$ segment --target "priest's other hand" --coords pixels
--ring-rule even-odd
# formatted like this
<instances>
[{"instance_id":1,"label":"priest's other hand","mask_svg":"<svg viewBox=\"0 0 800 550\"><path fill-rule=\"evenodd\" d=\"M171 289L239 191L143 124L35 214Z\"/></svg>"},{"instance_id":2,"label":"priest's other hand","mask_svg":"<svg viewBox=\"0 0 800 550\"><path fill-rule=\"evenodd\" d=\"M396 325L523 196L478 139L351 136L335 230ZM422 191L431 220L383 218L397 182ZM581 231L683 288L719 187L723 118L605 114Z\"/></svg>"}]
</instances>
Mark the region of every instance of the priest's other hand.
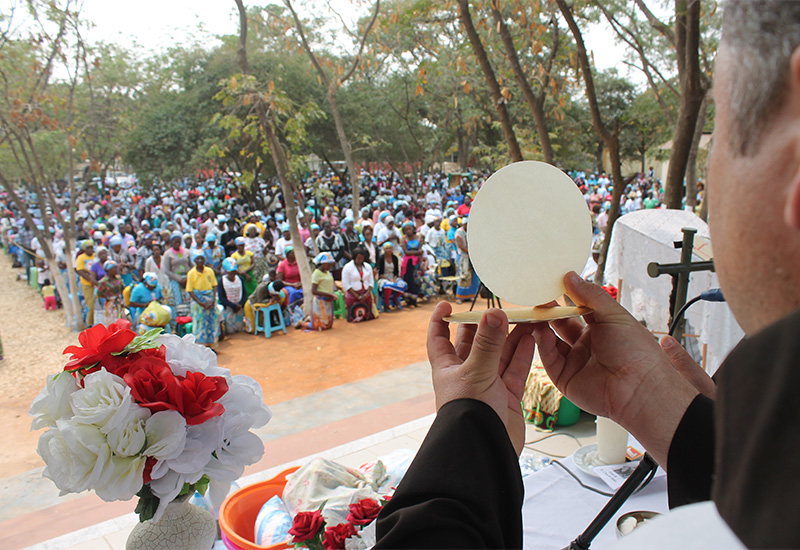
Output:
<instances>
[{"instance_id":1,"label":"priest's other hand","mask_svg":"<svg viewBox=\"0 0 800 550\"><path fill-rule=\"evenodd\" d=\"M542 361L551 379L567 398L583 410L613 419L632 433L661 465L665 466L670 443L681 418L698 391L672 363L653 335L600 287L584 281L572 271L564 279L568 295L577 305L590 307L594 312L585 316L585 323L578 318L535 324L534 335Z\"/></svg>"},{"instance_id":2,"label":"priest's other hand","mask_svg":"<svg viewBox=\"0 0 800 550\"><path fill-rule=\"evenodd\" d=\"M453 311L449 303L443 301L437 305L430 322L427 343L427 350L433 373L433 382L437 410L448 402L463 398L475 399L486 403L496 412L508 431L509 437L518 455L522 451L525 437L525 427L521 407L521 401L535 348L531 324L518 324L509 335L507 316L499 309L489 309L478 324L459 324L454 342L451 342L449 324L442 319Z\"/></svg>"}]
</instances>

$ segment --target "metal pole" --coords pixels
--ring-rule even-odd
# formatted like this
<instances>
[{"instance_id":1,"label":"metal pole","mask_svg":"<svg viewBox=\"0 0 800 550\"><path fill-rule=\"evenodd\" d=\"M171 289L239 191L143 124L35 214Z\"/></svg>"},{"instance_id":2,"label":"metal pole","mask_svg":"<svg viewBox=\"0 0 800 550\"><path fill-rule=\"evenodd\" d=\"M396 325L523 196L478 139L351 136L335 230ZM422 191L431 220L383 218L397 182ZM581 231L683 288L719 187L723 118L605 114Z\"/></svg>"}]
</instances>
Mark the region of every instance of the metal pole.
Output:
<instances>
[{"instance_id":1,"label":"metal pole","mask_svg":"<svg viewBox=\"0 0 800 550\"><path fill-rule=\"evenodd\" d=\"M686 302L690 275L688 270L678 272L674 306L672 314L673 319L676 317L683 306ZM696 229L684 227L682 231L684 235L681 252L681 258L680 263L687 267L691 265L694 237L697 231ZM685 318L678 323L674 336L679 342L682 340L685 323Z\"/></svg>"}]
</instances>

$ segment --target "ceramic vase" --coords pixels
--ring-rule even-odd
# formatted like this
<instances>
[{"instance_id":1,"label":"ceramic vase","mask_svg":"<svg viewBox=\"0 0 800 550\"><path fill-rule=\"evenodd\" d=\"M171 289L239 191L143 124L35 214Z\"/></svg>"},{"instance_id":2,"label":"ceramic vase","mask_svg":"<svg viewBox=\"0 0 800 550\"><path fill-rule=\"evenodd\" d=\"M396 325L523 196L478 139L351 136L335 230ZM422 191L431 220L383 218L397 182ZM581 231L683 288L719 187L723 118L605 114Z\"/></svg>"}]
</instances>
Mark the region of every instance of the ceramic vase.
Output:
<instances>
[{"instance_id":1,"label":"ceramic vase","mask_svg":"<svg viewBox=\"0 0 800 550\"><path fill-rule=\"evenodd\" d=\"M217 524L213 516L206 510L188 503L188 495L170 502L159 522L151 520L136 524L127 539L126 550L210 550L215 543L217 532Z\"/></svg>"}]
</instances>

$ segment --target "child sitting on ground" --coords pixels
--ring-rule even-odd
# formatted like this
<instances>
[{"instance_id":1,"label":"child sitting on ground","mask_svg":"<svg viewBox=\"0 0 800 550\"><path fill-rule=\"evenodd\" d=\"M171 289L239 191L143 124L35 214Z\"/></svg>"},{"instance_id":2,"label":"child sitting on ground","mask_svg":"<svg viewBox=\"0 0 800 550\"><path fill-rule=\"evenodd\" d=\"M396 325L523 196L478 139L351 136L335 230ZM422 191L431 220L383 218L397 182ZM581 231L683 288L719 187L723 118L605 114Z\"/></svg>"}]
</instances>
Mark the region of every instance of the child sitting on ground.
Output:
<instances>
[{"instance_id":1,"label":"child sitting on ground","mask_svg":"<svg viewBox=\"0 0 800 550\"><path fill-rule=\"evenodd\" d=\"M56 289L51 283L49 279L45 279L41 291L44 301L44 306L45 310L57 310L57 303L56 299L55 294Z\"/></svg>"}]
</instances>

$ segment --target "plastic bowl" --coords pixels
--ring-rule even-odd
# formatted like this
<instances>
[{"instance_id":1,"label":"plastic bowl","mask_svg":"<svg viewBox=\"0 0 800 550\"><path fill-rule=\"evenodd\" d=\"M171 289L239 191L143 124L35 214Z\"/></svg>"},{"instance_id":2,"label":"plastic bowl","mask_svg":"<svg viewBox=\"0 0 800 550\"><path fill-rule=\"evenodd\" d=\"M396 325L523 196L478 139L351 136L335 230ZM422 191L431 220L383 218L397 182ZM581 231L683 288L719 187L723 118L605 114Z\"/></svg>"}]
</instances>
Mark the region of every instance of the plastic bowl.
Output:
<instances>
[{"instance_id":1,"label":"plastic bowl","mask_svg":"<svg viewBox=\"0 0 800 550\"><path fill-rule=\"evenodd\" d=\"M242 488L230 494L222 504L219 514L219 523L223 542L229 550L275 550L292 548L285 544L266 546L257 545L254 541L254 531L255 521L263 504L273 496L281 496L286 485L286 476L298 470L300 467L293 467L282 472L272 479L253 484Z\"/></svg>"}]
</instances>

